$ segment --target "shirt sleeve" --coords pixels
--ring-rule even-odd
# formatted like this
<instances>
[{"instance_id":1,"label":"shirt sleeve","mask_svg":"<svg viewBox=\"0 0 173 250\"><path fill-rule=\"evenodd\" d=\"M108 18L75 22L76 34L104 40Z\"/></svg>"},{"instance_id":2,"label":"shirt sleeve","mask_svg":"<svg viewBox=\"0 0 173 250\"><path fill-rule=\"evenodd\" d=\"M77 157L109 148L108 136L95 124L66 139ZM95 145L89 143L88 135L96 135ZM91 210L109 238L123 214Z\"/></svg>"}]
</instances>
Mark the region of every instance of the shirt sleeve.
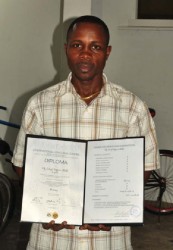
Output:
<instances>
[{"instance_id":1,"label":"shirt sleeve","mask_svg":"<svg viewBox=\"0 0 173 250\"><path fill-rule=\"evenodd\" d=\"M148 171L156 169L160 167L159 152L157 139L156 134L156 130L153 118L151 116L148 108L147 105L139 100L139 101L132 109L133 116L131 113L130 124L132 125L129 127L129 131L128 136L144 136L145 138L145 171Z\"/></svg>"},{"instance_id":2,"label":"shirt sleeve","mask_svg":"<svg viewBox=\"0 0 173 250\"><path fill-rule=\"evenodd\" d=\"M15 145L13 155L12 162L15 166L19 167L23 167L24 154L25 146L25 142L26 134L30 134L41 135L43 134L43 130L41 118L39 110L39 105L37 101L37 96L34 96L34 97L30 99L24 111L22 119L21 127L18 134Z\"/></svg>"}]
</instances>

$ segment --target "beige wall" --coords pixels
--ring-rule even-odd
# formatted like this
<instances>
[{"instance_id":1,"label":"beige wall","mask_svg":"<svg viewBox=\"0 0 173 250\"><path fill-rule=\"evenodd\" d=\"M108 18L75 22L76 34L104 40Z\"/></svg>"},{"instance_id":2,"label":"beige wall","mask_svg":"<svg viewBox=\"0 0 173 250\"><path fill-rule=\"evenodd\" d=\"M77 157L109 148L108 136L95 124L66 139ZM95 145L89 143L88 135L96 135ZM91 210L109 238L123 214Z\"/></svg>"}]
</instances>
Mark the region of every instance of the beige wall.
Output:
<instances>
[{"instance_id":1,"label":"beige wall","mask_svg":"<svg viewBox=\"0 0 173 250\"><path fill-rule=\"evenodd\" d=\"M0 84L1 89L0 94L0 104L5 106L9 109L6 111L0 111L0 119L9 120L14 123L20 124L22 113L29 97L40 90L54 84L65 77L67 73L66 61L63 50L63 42L64 30L69 22L70 19L83 14L91 14L91 0L85 0L81 5L81 0L1 0L0 3L0 74L1 77ZM8 141L13 149L18 131L19 130L12 128L8 128L0 124L0 137ZM9 164L4 161L4 157L0 155L0 172L4 172L11 176L16 177L11 170Z\"/></svg>"},{"instance_id":2,"label":"beige wall","mask_svg":"<svg viewBox=\"0 0 173 250\"><path fill-rule=\"evenodd\" d=\"M173 72L172 68L173 62L173 29L145 28L132 28L128 27L129 20L135 18L136 12L136 0L86 0L81 4L80 0L18 0L0 0L0 74L1 78L0 83L1 88L0 95L0 105L4 105L8 107L8 112L0 111L0 118L20 123L22 113L28 99L32 95L39 90L53 84L60 79L64 78L67 72L65 56L61 51L63 47L63 33L64 25L62 21L68 21L69 18L79 15L92 13L104 19L110 28L111 37L112 53L105 70L111 80L127 88L135 93L151 107L155 108L157 113L155 119L160 148L173 149L173 143L172 134L173 128L172 107L171 109L173 88L172 86ZM5 127L0 124L0 137L7 139L13 147L16 138L17 130ZM1 166L0 171L4 171Z\"/></svg>"},{"instance_id":3,"label":"beige wall","mask_svg":"<svg viewBox=\"0 0 173 250\"><path fill-rule=\"evenodd\" d=\"M0 105L4 105L8 108L7 112L0 110L0 119L10 120L16 123L20 123L22 113L27 101L30 96L39 90L53 83L56 76L59 72L57 72L54 66L52 57L51 48L53 41L54 29L59 30L60 18L60 0L1 0L0 3L0 79ZM18 130L0 125L0 137L4 138L9 141L12 148L16 137L17 131ZM5 169L1 167L1 171L11 170L7 163L7 168ZM56 52L57 47L54 46L53 52ZM56 34L55 40L58 41L58 34ZM56 66L59 62L56 56ZM3 157L0 157L1 161L3 161Z\"/></svg>"},{"instance_id":4,"label":"beige wall","mask_svg":"<svg viewBox=\"0 0 173 250\"><path fill-rule=\"evenodd\" d=\"M117 82L135 93L151 107L155 108L157 113L154 119L155 120L159 144L159 148L169 149L173 149L173 125L172 108L173 100L172 96L173 90L173 72L172 68L173 62L173 28L163 27L165 28L155 27L127 27L130 19L134 19L136 15L136 0L129 1L127 0L116 1L108 0L103 2L103 17L109 26L111 31L112 36L111 43L113 47L112 54L108 63L106 72L109 74L112 80Z\"/></svg>"}]
</instances>

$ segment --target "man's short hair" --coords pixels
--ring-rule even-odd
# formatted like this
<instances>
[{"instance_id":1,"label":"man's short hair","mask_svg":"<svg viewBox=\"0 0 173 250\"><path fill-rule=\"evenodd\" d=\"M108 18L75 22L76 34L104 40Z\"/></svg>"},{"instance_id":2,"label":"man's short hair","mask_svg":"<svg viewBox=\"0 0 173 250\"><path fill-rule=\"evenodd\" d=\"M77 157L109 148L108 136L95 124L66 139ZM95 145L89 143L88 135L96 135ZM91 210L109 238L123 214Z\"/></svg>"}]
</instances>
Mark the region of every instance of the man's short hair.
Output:
<instances>
[{"instance_id":1,"label":"man's short hair","mask_svg":"<svg viewBox=\"0 0 173 250\"><path fill-rule=\"evenodd\" d=\"M73 29L74 25L78 24L79 23L91 23L100 25L103 29L105 33L105 35L107 46L109 43L110 37L109 30L107 26L104 21L99 18L95 16L89 15L83 15L85 16L81 16L77 18L73 21L72 22L69 27L67 31L67 36L66 38L68 42L69 35Z\"/></svg>"}]
</instances>

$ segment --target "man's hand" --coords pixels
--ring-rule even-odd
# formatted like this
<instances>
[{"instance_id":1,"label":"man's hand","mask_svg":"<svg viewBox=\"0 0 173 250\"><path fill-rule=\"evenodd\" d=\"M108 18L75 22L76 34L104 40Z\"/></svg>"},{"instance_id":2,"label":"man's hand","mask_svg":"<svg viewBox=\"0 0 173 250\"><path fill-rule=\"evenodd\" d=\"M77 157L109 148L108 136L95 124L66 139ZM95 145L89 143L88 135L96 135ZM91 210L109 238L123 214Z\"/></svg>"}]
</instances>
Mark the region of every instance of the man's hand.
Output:
<instances>
[{"instance_id":1,"label":"man's hand","mask_svg":"<svg viewBox=\"0 0 173 250\"><path fill-rule=\"evenodd\" d=\"M47 230L51 229L51 230L55 231L59 231L65 228L66 229L73 229L76 227L73 225L68 225L66 221L64 221L60 224L55 224L55 221L53 220L48 223L46 223L42 224L42 227Z\"/></svg>"},{"instance_id":2,"label":"man's hand","mask_svg":"<svg viewBox=\"0 0 173 250\"><path fill-rule=\"evenodd\" d=\"M104 224L94 225L85 224L79 227L80 230L82 230L98 231L110 231L111 229L111 227L110 226L102 225Z\"/></svg>"},{"instance_id":3,"label":"man's hand","mask_svg":"<svg viewBox=\"0 0 173 250\"><path fill-rule=\"evenodd\" d=\"M65 228L66 229L73 229L76 227L73 225L68 225L66 221L64 221L60 224L55 224L55 221L53 220L48 223L46 223L42 224L42 226L45 230L49 230L50 229L54 231L59 231ZM102 225L104 224L94 225L85 224L79 227L80 231L81 230L100 231L110 231L111 229L111 227L110 226Z\"/></svg>"}]
</instances>

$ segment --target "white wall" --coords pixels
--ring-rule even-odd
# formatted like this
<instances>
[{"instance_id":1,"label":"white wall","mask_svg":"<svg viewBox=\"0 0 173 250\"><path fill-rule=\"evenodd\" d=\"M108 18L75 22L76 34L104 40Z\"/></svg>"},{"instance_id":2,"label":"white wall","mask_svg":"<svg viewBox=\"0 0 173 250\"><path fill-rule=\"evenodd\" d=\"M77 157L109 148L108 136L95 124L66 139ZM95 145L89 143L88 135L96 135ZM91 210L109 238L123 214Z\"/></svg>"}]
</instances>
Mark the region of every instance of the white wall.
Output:
<instances>
[{"instance_id":1,"label":"white wall","mask_svg":"<svg viewBox=\"0 0 173 250\"><path fill-rule=\"evenodd\" d=\"M0 85L1 89L0 94L0 104L5 106L9 109L5 111L0 110L0 118L15 123L20 124L22 114L25 106L28 100L32 95L40 90L56 83L60 80L64 79L68 71L66 63L65 55L63 51L64 35L64 29L66 29L70 19L83 14L91 14L91 0L86 0L81 5L81 0L0 0L0 77L1 75ZM0 124L0 137L7 141L13 149L18 131L17 129L9 128ZM16 177L11 169L9 164L5 162L4 157L0 155L0 172L4 172L12 177Z\"/></svg>"},{"instance_id":2,"label":"white wall","mask_svg":"<svg viewBox=\"0 0 173 250\"><path fill-rule=\"evenodd\" d=\"M103 14L102 17L109 26L111 34L111 43L113 47L112 54L107 64L106 72L110 76L111 80L117 82L135 93L151 107L156 108L156 117L154 118L156 126L157 134L160 148L173 149L173 125L172 106L173 100L172 96L173 90L173 72L172 68L173 62L173 29L163 28L162 29L158 28L122 28L123 25L128 25L128 20L135 18L136 12L136 0L119 0L115 1L111 0L102 1Z\"/></svg>"},{"instance_id":3,"label":"white wall","mask_svg":"<svg viewBox=\"0 0 173 250\"><path fill-rule=\"evenodd\" d=\"M107 22L111 35L111 44L113 47L112 53L106 67L105 71L113 82L116 82L134 92L151 107L155 108L157 113L155 119L160 148L173 149L173 128L172 107L171 109L173 88L172 86L173 72L172 68L173 62L173 30L161 29L121 28L122 25L127 26L129 19L135 18L136 4L136 0L85 0L82 5L80 0L18 0L0 0L0 74L1 78L0 105L4 105L8 107L8 111L0 111L0 118L9 119L13 122L20 123L22 113L28 99L32 95L39 90L55 83L65 75L66 69L62 70L65 66L66 62L61 51L63 42L63 28L62 21L78 15L87 14L91 13L100 17ZM0 125L0 137L7 139L13 147L16 138L17 130ZM1 167L0 171L5 171Z\"/></svg>"},{"instance_id":4,"label":"white wall","mask_svg":"<svg viewBox=\"0 0 173 250\"><path fill-rule=\"evenodd\" d=\"M27 101L30 96L39 90L49 85L54 83L54 79L58 74L54 65L51 50L56 54L57 50L57 46L52 46L54 30L56 29L56 36L53 40L58 41L58 33L60 21L61 0L1 0L0 3L0 79L0 105L4 105L8 108L8 112L0 110L0 119L6 119L16 123L20 123L22 113ZM0 125L0 137L5 138L10 144L13 147L16 138L17 130ZM6 169L1 167L1 171L11 170L7 163ZM54 60L57 66L59 62L57 56ZM0 158L3 162L3 157Z\"/></svg>"}]
</instances>

